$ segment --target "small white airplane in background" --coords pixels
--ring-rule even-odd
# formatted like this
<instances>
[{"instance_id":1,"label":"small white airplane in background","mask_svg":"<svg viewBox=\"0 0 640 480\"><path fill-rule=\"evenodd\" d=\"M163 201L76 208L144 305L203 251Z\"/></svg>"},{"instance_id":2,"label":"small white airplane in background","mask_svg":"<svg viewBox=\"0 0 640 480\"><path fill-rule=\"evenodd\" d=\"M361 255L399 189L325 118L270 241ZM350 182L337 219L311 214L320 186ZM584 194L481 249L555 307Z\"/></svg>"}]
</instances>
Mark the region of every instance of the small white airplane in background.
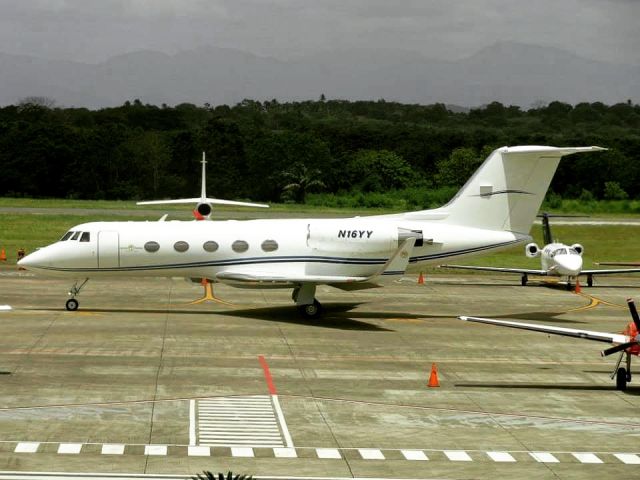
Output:
<instances>
[{"instance_id":1,"label":"small white airplane in background","mask_svg":"<svg viewBox=\"0 0 640 480\"><path fill-rule=\"evenodd\" d=\"M631 355L640 356L640 319L633 300L627 299L628 305L632 319L623 332L619 334L584 330L536 324L525 323L470 316L459 316L458 318L465 321L533 331L556 335L572 337L615 344L615 345L600 352L603 357L619 352L621 353L611 378L616 378L616 386L618 390L626 390L627 383L631 381ZM626 355L626 367L620 367L622 360Z\"/></svg>"},{"instance_id":2,"label":"small white airplane in background","mask_svg":"<svg viewBox=\"0 0 640 480\"><path fill-rule=\"evenodd\" d=\"M582 269L584 248L581 244L566 245L553 240L549 223L549 217L555 216L545 213L538 216L542 217L543 238L545 245L541 250L536 243L530 243L525 246L525 255L530 258L540 257L541 269L531 269L458 265L440 265L444 268L461 269L521 274L521 283L524 287L528 283L528 275L563 277L567 279L567 289L571 289L571 281L577 281L580 275L587 276L587 283L589 287L593 286L593 275L604 275L640 272L640 268L634 269Z\"/></svg>"},{"instance_id":3,"label":"small white airplane in background","mask_svg":"<svg viewBox=\"0 0 640 480\"><path fill-rule=\"evenodd\" d=\"M178 199L170 200L161 200L137 202L137 205L150 205L173 204L196 204L193 214L196 220L204 220L209 219L213 210L212 205L216 204L220 205L265 208L270 206L263 204L251 203L209 198L206 192L206 155L203 151L201 163L202 167L201 198Z\"/></svg>"},{"instance_id":4,"label":"small white airplane in background","mask_svg":"<svg viewBox=\"0 0 640 480\"><path fill-rule=\"evenodd\" d=\"M440 262L444 259L495 251L531 241L529 231L561 158L566 155L604 150L599 147L516 146L499 148L490 155L449 203L436 209L377 216L329 219L269 219L238 221L169 221L139 222L93 222L75 226L57 242L36 251L20 261L19 265L33 271L75 279L66 308L73 311L79 307L75 297L91 277L153 276L180 277L224 283L242 288L293 288L292 298L304 316L312 319L320 314L321 306L315 297L317 285L325 284L344 290L352 290L377 287L380 281L403 275L409 263L419 265ZM178 201L198 201L198 213L206 218L208 204L223 202L205 197L204 179L201 198Z\"/></svg>"}]
</instances>

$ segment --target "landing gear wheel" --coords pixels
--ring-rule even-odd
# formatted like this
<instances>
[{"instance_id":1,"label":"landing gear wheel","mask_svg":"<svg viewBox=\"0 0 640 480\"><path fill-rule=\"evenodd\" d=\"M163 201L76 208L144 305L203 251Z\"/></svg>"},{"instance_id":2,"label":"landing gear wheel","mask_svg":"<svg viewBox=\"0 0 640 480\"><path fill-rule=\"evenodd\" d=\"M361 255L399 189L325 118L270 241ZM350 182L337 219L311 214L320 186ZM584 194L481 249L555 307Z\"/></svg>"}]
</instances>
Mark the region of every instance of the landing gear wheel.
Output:
<instances>
[{"instance_id":1,"label":"landing gear wheel","mask_svg":"<svg viewBox=\"0 0 640 480\"><path fill-rule=\"evenodd\" d=\"M593 285L593 279L592 275L589 275L587 278L587 285L588 287L592 287Z\"/></svg>"},{"instance_id":2,"label":"landing gear wheel","mask_svg":"<svg viewBox=\"0 0 640 480\"><path fill-rule=\"evenodd\" d=\"M527 274L523 274L521 278L521 284L522 286L526 286L528 281L528 277Z\"/></svg>"},{"instance_id":3,"label":"landing gear wheel","mask_svg":"<svg viewBox=\"0 0 640 480\"><path fill-rule=\"evenodd\" d=\"M572 291L573 287L570 281L568 281L566 287L566 288L568 291Z\"/></svg>"},{"instance_id":4,"label":"landing gear wheel","mask_svg":"<svg viewBox=\"0 0 640 480\"><path fill-rule=\"evenodd\" d=\"M625 368L619 368L616 373L616 386L617 390L621 390L622 391L626 390L627 386L627 372Z\"/></svg>"},{"instance_id":5,"label":"landing gear wheel","mask_svg":"<svg viewBox=\"0 0 640 480\"><path fill-rule=\"evenodd\" d=\"M66 309L69 311L75 311L77 310L79 306L79 302L75 299L68 299L66 303Z\"/></svg>"},{"instance_id":6,"label":"landing gear wheel","mask_svg":"<svg viewBox=\"0 0 640 480\"><path fill-rule=\"evenodd\" d=\"M321 313L322 309L321 305L315 298L313 304L303 305L298 308L300 312L306 319L314 319L319 317Z\"/></svg>"}]
</instances>

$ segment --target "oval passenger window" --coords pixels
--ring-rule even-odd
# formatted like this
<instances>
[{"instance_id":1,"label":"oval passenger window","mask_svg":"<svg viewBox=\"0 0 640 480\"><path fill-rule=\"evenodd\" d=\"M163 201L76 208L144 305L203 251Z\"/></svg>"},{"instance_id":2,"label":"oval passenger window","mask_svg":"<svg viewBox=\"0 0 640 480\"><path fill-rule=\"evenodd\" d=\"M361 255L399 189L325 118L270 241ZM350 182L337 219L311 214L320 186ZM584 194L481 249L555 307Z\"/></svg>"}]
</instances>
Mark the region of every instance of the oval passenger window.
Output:
<instances>
[{"instance_id":1,"label":"oval passenger window","mask_svg":"<svg viewBox=\"0 0 640 480\"><path fill-rule=\"evenodd\" d=\"M144 248L147 252L155 252L159 250L160 246L157 242L153 241L150 241L145 243Z\"/></svg>"},{"instance_id":2,"label":"oval passenger window","mask_svg":"<svg viewBox=\"0 0 640 480\"><path fill-rule=\"evenodd\" d=\"M246 252L248 250L249 246L247 242L243 240L235 240L237 241L233 242L232 247L233 251L234 251L238 253Z\"/></svg>"}]
</instances>

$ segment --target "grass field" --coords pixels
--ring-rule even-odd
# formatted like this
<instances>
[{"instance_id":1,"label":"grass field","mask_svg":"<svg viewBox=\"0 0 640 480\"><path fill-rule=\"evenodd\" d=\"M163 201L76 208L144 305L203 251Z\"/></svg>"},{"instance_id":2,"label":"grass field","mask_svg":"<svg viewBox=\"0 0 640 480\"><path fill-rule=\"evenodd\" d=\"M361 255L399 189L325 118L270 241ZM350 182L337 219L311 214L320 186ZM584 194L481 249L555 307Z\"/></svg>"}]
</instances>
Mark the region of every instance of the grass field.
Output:
<instances>
[{"instance_id":1,"label":"grass field","mask_svg":"<svg viewBox=\"0 0 640 480\"><path fill-rule=\"evenodd\" d=\"M55 241L73 226L81 223L95 221L157 220L163 213L170 212L173 218L190 219L189 209L184 206L160 206L153 210L143 210L149 214L140 216L140 207L131 202L12 199L0 198L0 248L7 250L7 265L15 264L17 250L22 247L29 252ZM580 243L585 247L584 268L592 268L595 261L640 261L640 222L638 226L616 225L557 225L552 227L555 239L569 244ZM381 210L322 209L317 207L309 208L298 205L278 205L268 210L219 210L217 215L221 218L226 214L231 218L263 217L298 216L303 217L369 215L388 212ZM499 253L456 260L448 263L535 268L540 268L539 259L525 258L523 245ZM539 246L543 245L540 225L533 225L532 234ZM456 271L462 275L469 272ZM2 212L2 208L13 210ZM600 220L607 217L600 215Z\"/></svg>"}]
</instances>

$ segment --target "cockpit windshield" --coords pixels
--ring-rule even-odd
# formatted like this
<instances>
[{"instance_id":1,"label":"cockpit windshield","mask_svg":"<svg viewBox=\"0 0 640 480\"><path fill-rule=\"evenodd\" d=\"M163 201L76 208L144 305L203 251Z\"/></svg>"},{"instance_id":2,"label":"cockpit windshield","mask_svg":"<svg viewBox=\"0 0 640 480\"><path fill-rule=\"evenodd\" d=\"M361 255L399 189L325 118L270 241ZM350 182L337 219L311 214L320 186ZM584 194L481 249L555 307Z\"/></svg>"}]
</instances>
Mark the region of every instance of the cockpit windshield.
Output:
<instances>
[{"instance_id":1,"label":"cockpit windshield","mask_svg":"<svg viewBox=\"0 0 640 480\"><path fill-rule=\"evenodd\" d=\"M552 252L550 256L552 258L556 256L557 255L565 255L568 253L567 248L559 248Z\"/></svg>"},{"instance_id":2,"label":"cockpit windshield","mask_svg":"<svg viewBox=\"0 0 640 480\"><path fill-rule=\"evenodd\" d=\"M81 242L90 242L90 232L72 231L68 231L70 232L65 233L61 239L59 240L61 241L74 240L78 240Z\"/></svg>"},{"instance_id":3,"label":"cockpit windshield","mask_svg":"<svg viewBox=\"0 0 640 480\"><path fill-rule=\"evenodd\" d=\"M59 240L61 241L65 241L69 239L75 232L71 231L70 231L66 233L65 233L61 239Z\"/></svg>"}]
</instances>

